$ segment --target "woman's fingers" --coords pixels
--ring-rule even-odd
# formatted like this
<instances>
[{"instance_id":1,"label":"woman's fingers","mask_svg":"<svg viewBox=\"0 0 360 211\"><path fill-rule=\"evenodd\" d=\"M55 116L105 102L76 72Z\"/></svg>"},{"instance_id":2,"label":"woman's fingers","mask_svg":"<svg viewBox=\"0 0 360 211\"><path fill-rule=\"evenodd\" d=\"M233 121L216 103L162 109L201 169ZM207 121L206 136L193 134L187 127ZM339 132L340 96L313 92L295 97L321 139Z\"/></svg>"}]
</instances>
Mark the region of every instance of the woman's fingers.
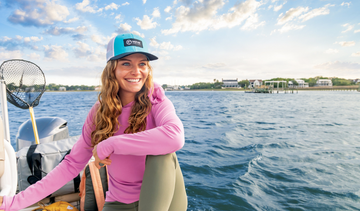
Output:
<instances>
[{"instance_id":1,"label":"woman's fingers","mask_svg":"<svg viewBox=\"0 0 360 211\"><path fill-rule=\"evenodd\" d=\"M102 166L103 167L106 165L111 165L111 161L112 163L111 159L107 158L106 158L102 160L101 161L97 154L97 145L95 145L95 146L92 152L93 152L93 155L95 159L95 165L99 170Z\"/></svg>"}]
</instances>

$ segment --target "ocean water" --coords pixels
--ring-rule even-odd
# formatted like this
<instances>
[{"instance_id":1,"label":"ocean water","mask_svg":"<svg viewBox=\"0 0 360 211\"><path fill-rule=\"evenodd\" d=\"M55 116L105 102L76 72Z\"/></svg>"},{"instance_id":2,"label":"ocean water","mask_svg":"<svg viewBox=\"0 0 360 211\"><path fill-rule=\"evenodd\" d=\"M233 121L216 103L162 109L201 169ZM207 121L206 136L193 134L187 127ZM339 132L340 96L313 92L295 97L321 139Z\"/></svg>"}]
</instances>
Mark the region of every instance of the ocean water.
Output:
<instances>
[{"instance_id":1,"label":"ocean water","mask_svg":"<svg viewBox=\"0 0 360 211\"><path fill-rule=\"evenodd\" d=\"M185 146L177 153L184 176L189 202L188 211L213 210L323 210L360 210L360 93L347 91L310 91L293 94L255 94L240 92L208 91L208 92L183 91L165 93L173 103L180 118L184 124L186 141ZM97 92L50 92L44 94L38 107L34 108L36 117L51 116L58 116L68 121L70 135L79 135L89 109L97 99ZM30 118L29 112L9 105L9 111L11 138L14 141L17 130L21 123Z\"/></svg>"}]
</instances>

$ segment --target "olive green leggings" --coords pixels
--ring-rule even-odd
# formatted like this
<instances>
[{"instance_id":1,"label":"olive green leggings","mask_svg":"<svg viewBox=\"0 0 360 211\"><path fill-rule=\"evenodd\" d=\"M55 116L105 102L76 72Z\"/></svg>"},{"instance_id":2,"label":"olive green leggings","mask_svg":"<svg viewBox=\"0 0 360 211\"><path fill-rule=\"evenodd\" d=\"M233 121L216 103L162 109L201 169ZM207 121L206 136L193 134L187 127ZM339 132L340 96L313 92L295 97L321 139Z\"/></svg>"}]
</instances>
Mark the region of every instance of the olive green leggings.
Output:
<instances>
[{"instance_id":1,"label":"olive green leggings","mask_svg":"<svg viewBox=\"0 0 360 211\"><path fill-rule=\"evenodd\" d=\"M187 197L182 173L175 153L170 153L172 154L153 156L147 156L145 171L142 184L139 201L130 204L126 204L119 202L105 202L103 211L169 211L185 211L187 208Z\"/></svg>"}]
</instances>

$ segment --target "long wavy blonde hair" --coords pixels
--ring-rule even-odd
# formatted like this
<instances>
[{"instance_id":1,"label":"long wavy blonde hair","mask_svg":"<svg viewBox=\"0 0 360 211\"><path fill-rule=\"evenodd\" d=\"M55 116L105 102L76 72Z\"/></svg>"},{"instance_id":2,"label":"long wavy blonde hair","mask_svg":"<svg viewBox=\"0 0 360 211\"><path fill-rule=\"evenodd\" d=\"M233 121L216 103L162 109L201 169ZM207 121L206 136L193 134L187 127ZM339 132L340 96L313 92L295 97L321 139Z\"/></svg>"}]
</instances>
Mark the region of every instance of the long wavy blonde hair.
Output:
<instances>
[{"instance_id":1,"label":"long wavy blonde hair","mask_svg":"<svg viewBox=\"0 0 360 211\"><path fill-rule=\"evenodd\" d=\"M119 115L122 113L122 108L123 106L119 95L120 85L119 85L115 75L115 71L118 61L116 60L109 60L102 73L101 78L102 85L101 90L98 96L98 100L100 103L94 119L95 129L91 134L91 143L93 147L102 141L114 135L118 131L120 126L118 120ZM129 124L124 133L137 133L146 129L147 120L147 116L151 110L152 105L148 95L149 91L152 90L153 83L152 72L152 68L147 60L147 66L149 71L148 76L142 88L135 96L135 100L128 120Z\"/></svg>"}]
</instances>

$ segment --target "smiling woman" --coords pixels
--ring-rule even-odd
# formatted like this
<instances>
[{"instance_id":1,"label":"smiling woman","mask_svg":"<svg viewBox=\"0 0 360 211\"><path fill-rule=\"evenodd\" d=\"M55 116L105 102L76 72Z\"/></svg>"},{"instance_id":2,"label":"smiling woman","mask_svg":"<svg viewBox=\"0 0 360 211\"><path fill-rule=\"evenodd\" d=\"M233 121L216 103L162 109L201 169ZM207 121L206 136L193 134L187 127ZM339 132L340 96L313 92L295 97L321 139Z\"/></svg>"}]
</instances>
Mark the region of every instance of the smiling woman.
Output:
<instances>
[{"instance_id":1,"label":"smiling woman","mask_svg":"<svg viewBox=\"0 0 360 211\"><path fill-rule=\"evenodd\" d=\"M187 209L187 199L183 177L175 152L184 146L184 126L176 114L173 104L165 95L164 90L152 80L152 71L149 61L158 59L157 57L149 53L146 44L142 38L133 34L121 34L110 40L107 50L107 64L101 76L102 86L98 99L87 116L80 138L73 147L71 151L57 167L45 177L27 189L12 197L0 197L0 204L3 200L0 210L18 210L33 204L57 190L77 175L85 166L93 154L95 161L95 165L100 169L100 164L108 165L109 185L103 211L125 210L138 211L151 211L174 210L181 211Z\"/></svg>"}]
</instances>

